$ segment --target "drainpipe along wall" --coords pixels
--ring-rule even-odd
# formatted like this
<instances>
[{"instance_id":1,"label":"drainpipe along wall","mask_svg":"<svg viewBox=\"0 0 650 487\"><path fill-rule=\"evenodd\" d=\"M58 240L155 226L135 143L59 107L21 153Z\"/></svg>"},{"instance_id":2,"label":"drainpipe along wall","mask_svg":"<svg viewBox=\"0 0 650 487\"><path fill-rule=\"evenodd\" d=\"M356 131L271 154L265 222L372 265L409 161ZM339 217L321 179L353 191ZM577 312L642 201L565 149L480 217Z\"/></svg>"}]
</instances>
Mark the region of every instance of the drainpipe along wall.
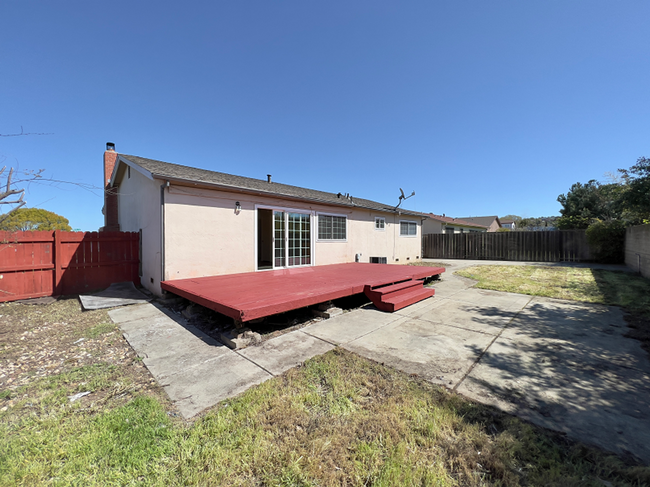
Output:
<instances>
[{"instance_id":1,"label":"drainpipe along wall","mask_svg":"<svg viewBox=\"0 0 650 487\"><path fill-rule=\"evenodd\" d=\"M161 233L160 237L161 239L160 243L161 247L161 281L166 280L165 269L165 188L169 188L170 184L170 181L165 181L160 188L160 199L161 209L160 213L161 219ZM166 291L162 291L163 295Z\"/></svg>"}]
</instances>

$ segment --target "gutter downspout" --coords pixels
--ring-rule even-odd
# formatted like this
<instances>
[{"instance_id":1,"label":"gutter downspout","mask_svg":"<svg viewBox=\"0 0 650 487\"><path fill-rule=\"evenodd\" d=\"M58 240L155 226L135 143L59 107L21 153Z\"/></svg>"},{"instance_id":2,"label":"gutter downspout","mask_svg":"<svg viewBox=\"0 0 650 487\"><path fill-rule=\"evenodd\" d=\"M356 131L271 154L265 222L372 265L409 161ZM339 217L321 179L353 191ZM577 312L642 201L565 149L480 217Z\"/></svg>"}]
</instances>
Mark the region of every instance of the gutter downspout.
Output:
<instances>
[{"instance_id":1,"label":"gutter downspout","mask_svg":"<svg viewBox=\"0 0 650 487\"><path fill-rule=\"evenodd\" d=\"M422 219L421 217L420 228L420 233L421 231L420 240L421 245L420 252L420 260L424 258L423 253L424 255L424 230L423 223L429 218L427 217L423 217Z\"/></svg>"},{"instance_id":2,"label":"gutter downspout","mask_svg":"<svg viewBox=\"0 0 650 487\"><path fill-rule=\"evenodd\" d=\"M160 234L161 242L160 240L161 248L161 282L165 280L165 196L165 188L167 188L171 185L169 181L165 181L160 188L160 195L161 213L160 211L161 219L161 236Z\"/></svg>"}]
</instances>

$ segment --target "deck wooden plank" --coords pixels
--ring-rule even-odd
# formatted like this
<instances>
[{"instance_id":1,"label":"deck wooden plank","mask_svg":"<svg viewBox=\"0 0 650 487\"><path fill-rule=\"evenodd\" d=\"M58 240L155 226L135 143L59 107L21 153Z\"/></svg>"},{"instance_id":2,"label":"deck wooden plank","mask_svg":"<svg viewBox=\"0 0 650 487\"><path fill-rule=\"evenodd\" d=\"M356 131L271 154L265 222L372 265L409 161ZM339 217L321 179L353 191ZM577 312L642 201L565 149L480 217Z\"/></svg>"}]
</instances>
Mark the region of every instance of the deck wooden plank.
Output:
<instances>
[{"instance_id":1,"label":"deck wooden plank","mask_svg":"<svg viewBox=\"0 0 650 487\"><path fill-rule=\"evenodd\" d=\"M241 321L248 321L364 292L365 285L375 286L388 285L408 279L422 279L443 273L445 269L438 267L408 266L384 264L349 263L281 270L194 278L166 281L161 283L163 289L183 297L191 301Z\"/></svg>"}]
</instances>

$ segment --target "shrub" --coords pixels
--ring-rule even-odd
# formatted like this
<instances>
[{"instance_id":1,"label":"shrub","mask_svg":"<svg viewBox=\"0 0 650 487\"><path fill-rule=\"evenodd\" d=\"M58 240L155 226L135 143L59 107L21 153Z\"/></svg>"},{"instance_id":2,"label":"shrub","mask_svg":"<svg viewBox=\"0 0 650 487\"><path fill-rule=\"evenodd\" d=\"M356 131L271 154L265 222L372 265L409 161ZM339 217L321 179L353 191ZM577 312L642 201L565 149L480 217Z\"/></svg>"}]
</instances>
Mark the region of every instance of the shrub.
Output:
<instances>
[{"instance_id":1,"label":"shrub","mask_svg":"<svg viewBox=\"0 0 650 487\"><path fill-rule=\"evenodd\" d=\"M624 251L626 227L622 221L615 220L609 221L598 221L592 224L587 228L586 233L587 240L595 260L602 263L622 263L624 260Z\"/></svg>"}]
</instances>

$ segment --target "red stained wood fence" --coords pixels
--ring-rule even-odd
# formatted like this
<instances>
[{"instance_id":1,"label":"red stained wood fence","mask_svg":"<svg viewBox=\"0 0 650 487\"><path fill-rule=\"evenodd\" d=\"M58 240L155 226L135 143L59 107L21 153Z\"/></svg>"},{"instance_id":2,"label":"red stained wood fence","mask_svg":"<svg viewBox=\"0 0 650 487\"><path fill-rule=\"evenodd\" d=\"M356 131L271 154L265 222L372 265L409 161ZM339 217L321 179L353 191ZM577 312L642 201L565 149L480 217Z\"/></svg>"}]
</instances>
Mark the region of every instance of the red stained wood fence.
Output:
<instances>
[{"instance_id":1,"label":"red stained wood fence","mask_svg":"<svg viewBox=\"0 0 650 487\"><path fill-rule=\"evenodd\" d=\"M139 285L139 234L127 232L83 232L41 231L39 232L0 232L0 302L12 301L37 297L79 294L101 290L116 282L132 281Z\"/></svg>"}]
</instances>

